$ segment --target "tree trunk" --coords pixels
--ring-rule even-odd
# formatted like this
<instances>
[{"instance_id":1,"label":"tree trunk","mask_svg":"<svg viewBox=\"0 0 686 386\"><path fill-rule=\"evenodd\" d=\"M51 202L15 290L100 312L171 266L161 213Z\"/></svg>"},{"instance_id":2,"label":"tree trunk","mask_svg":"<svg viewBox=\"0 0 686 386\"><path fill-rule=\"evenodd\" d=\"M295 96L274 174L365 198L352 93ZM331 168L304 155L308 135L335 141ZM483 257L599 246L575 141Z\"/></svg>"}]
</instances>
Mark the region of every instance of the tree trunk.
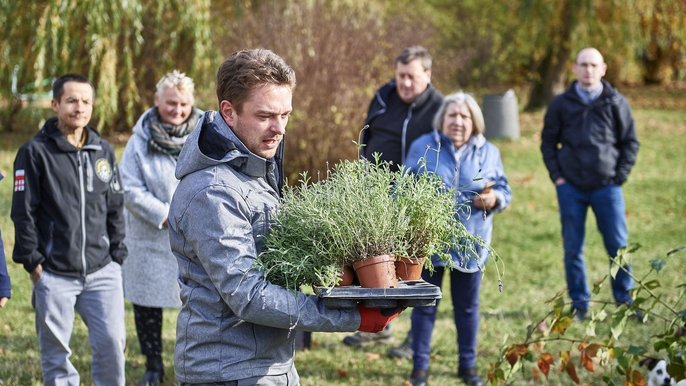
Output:
<instances>
[{"instance_id":1,"label":"tree trunk","mask_svg":"<svg viewBox=\"0 0 686 386\"><path fill-rule=\"evenodd\" d=\"M577 3L576 0L567 0L562 5L560 25L556 30L557 34L553 37L549 46L547 47L546 54L543 59L537 67L538 79L533 82L530 93L528 102L525 110L530 111L537 110L546 106L552 99L556 95L564 91L565 85L566 66L571 55L570 41L572 33L578 23L578 14L582 3Z\"/></svg>"}]
</instances>

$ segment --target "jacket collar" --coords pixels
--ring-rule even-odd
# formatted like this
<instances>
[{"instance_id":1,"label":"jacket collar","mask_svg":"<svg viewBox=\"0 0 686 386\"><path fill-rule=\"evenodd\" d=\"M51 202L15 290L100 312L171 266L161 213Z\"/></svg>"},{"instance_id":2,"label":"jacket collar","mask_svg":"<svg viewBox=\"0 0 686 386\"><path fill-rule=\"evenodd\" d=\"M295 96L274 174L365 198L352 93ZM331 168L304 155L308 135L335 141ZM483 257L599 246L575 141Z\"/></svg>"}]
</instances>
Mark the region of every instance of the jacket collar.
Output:
<instances>
[{"instance_id":1,"label":"jacket collar","mask_svg":"<svg viewBox=\"0 0 686 386\"><path fill-rule=\"evenodd\" d=\"M87 140L83 147L80 149L69 143L57 125L58 119L55 116L46 122L42 130L43 134L50 140L54 142L59 150L63 152L76 152L80 150L101 150L102 148L99 135L95 130L88 126L83 129L88 132Z\"/></svg>"},{"instance_id":2,"label":"jacket collar","mask_svg":"<svg viewBox=\"0 0 686 386\"><path fill-rule=\"evenodd\" d=\"M442 147L446 147L450 149L454 152L456 150L454 146L448 137L444 135L435 128L432 133L434 141ZM476 150L477 149L481 149L486 143L486 137L482 134L478 134L476 135L472 135L468 141L464 146L472 147Z\"/></svg>"},{"instance_id":3,"label":"jacket collar","mask_svg":"<svg viewBox=\"0 0 686 386\"><path fill-rule=\"evenodd\" d=\"M600 95L596 100L606 99L611 99L615 97L617 92L615 88L608 82L603 79L601 81L603 89ZM569 97L579 101L583 101L581 97L576 90L578 80L575 80L570 84L565 93Z\"/></svg>"},{"instance_id":4,"label":"jacket collar","mask_svg":"<svg viewBox=\"0 0 686 386\"><path fill-rule=\"evenodd\" d=\"M273 160L268 160L257 155L248 150L247 148L226 123L219 113L215 111L211 111L206 116L205 124L202 126L203 135L199 142L199 146L201 150L206 156L221 162L225 162L234 168L247 175L254 177L266 177L269 172L273 172Z\"/></svg>"},{"instance_id":5,"label":"jacket collar","mask_svg":"<svg viewBox=\"0 0 686 386\"><path fill-rule=\"evenodd\" d=\"M378 93L378 98L381 105L385 107L390 97L391 93L397 93L397 86L395 80L392 80L386 84L386 86L381 88ZM408 104L414 107L421 106L431 99L431 95L435 92L435 89L430 82L427 87L412 103ZM406 103L404 101L400 100L402 103Z\"/></svg>"}]
</instances>

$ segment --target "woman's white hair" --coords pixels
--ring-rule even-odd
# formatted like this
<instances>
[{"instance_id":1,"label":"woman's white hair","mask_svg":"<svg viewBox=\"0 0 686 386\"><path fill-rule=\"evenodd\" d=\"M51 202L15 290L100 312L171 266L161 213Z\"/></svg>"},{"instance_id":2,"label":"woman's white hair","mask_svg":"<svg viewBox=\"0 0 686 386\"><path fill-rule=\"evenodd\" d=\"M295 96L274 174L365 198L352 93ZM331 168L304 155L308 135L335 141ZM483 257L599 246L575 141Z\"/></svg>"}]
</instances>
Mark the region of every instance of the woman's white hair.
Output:
<instances>
[{"instance_id":1,"label":"woman's white hair","mask_svg":"<svg viewBox=\"0 0 686 386\"><path fill-rule=\"evenodd\" d=\"M473 125L473 134L483 134L485 130L485 125L482 111L473 96L462 91L458 91L445 97L444 98L441 106L435 115L433 121L433 127L437 130L442 131L444 116L449 105L454 104L465 104L470 112Z\"/></svg>"},{"instance_id":2,"label":"woman's white hair","mask_svg":"<svg viewBox=\"0 0 686 386\"><path fill-rule=\"evenodd\" d=\"M184 73L177 70L173 70L173 71L166 74L159 80L156 86L156 95L160 96L164 89L171 88L175 88L181 92L187 92L190 96L194 96L194 84L193 80Z\"/></svg>"}]
</instances>

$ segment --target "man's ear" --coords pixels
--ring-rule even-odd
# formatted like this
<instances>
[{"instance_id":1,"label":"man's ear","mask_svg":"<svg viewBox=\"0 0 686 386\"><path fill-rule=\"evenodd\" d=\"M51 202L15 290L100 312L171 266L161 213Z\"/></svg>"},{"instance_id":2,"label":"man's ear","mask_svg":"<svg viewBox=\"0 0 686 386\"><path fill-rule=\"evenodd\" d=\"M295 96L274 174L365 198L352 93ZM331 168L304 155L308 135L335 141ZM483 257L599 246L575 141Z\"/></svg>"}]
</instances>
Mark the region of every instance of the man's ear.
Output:
<instances>
[{"instance_id":1,"label":"man's ear","mask_svg":"<svg viewBox=\"0 0 686 386\"><path fill-rule=\"evenodd\" d=\"M220 103L220 113L223 118L227 124L231 127L235 126L234 125L237 114L236 110L231 102L223 99Z\"/></svg>"},{"instance_id":2,"label":"man's ear","mask_svg":"<svg viewBox=\"0 0 686 386\"><path fill-rule=\"evenodd\" d=\"M52 99L51 102L51 107L54 112L56 112L58 111L59 101Z\"/></svg>"}]
</instances>

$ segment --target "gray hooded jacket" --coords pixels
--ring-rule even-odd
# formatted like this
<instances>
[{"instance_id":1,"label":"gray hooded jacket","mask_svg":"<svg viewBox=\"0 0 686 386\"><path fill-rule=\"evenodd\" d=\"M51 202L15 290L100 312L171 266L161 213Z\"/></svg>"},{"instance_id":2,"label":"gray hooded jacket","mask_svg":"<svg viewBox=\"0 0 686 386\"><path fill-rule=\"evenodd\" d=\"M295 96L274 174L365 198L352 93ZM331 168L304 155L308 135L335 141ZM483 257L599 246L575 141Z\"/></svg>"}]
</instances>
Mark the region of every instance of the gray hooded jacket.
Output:
<instances>
[{"instance_id":1,"label":"gray hooded jacket","mask_svg":"<svg viewBox=\"0 0 686 386\"><path fill-rule=\"evenodd\" d=\"M228 381L260 376L284 374L293 368L294 338L293 328L308 331L354 331L361 325L358 310L335 310L325 308L316 297L290 291L268 282L262 273L252 268L255 259L263 247L262 236L268 231L270 214L279 204L274 162L249 152L217 112L211 111L205 114L186 142L177 163L176 176L180 181L171 203L169 218L171 248L178 261L182 306L177 323L177 337L175 353L175 371L178 382L201 383Z\"/></svg>"}]
</instances>

